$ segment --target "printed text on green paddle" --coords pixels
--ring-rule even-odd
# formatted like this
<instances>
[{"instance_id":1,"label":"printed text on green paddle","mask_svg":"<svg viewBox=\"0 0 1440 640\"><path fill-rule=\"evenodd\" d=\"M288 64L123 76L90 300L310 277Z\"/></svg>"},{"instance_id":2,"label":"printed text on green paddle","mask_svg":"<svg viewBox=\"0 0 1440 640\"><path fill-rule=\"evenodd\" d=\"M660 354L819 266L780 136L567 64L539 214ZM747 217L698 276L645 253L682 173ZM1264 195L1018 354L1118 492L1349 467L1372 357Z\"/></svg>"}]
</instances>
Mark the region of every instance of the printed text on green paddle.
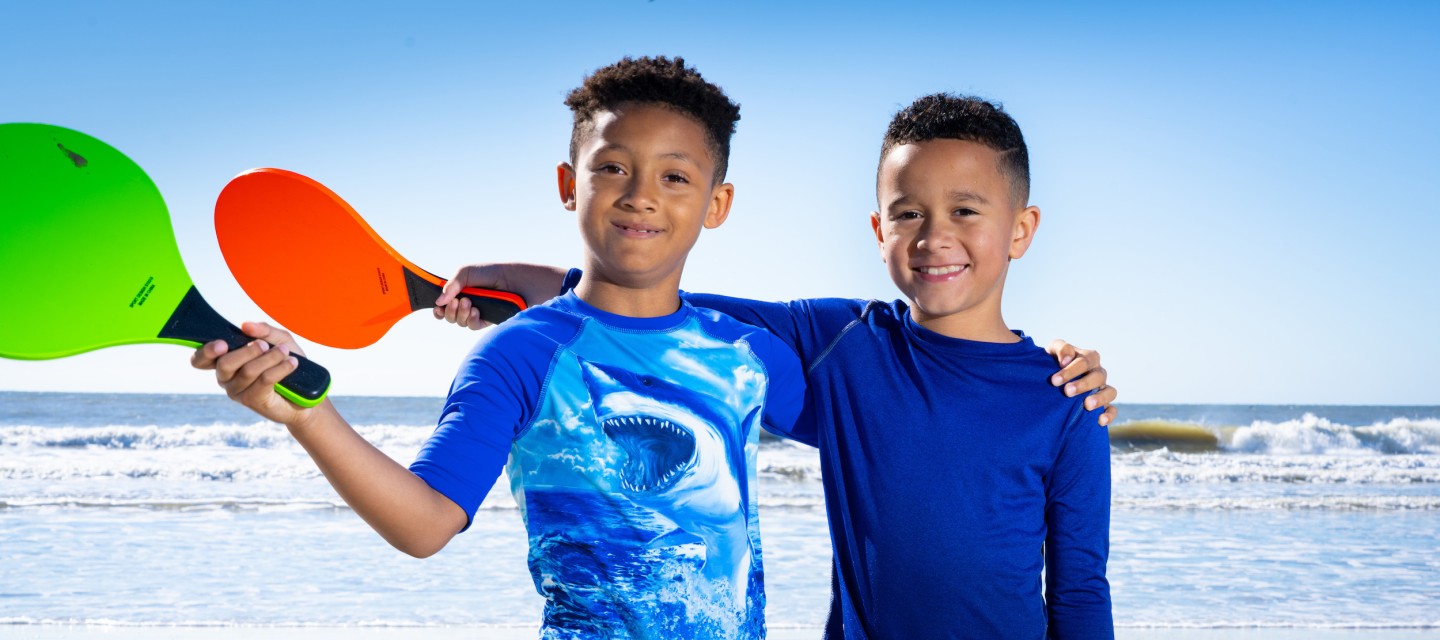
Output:
<instances>
[{"instance_id":1,"label":"printed text on green paddle","mask_svg":"<svg viewBox=\"0 0 1440 640\"><path fill-rule=\"evenodd\" d=\"M220 338L236 349L252 340L218 314L201 297L184 268L162 196L142 169L118 150L85 134L49 124L0 124L0 294L0 357L23 359L52 359L123 344L166 343L195 347ZM275 390L299 406L314 406L323 399L331 383L327 370L302 357L298 368L278 384Z\"/></svg>"}]
</instances>

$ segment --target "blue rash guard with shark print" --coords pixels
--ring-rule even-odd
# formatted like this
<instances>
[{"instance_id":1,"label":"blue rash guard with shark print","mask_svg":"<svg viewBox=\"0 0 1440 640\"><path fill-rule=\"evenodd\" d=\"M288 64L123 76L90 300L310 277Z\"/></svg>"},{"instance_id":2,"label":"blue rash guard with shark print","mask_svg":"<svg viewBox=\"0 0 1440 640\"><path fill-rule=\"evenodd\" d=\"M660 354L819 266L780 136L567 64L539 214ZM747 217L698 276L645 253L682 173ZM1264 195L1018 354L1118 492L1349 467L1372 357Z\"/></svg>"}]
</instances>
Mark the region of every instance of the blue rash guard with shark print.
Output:
<instances>
[{"instance_id":1,"label":"blue rash guard with shark print","mask_svg":"<svg viewBox=\"0 0 1440 640\"><path fill-rule=\"evenodd\" d=\"M804 396L803 377L796 354L772 335L715 312L683 304L675 314L656 318L621 317L592 307L571 293L529 310L487 332L467 358L453 384L437 428L411 466L412 471L464 509L471 520L504 466L529 535L529 565L537 591L546 599L541 638L761 638L765 634L763 577L756 505L755 460L760 424L783 436L815 444L815 434L792 429Z\"/></svg>"}]
</instances>

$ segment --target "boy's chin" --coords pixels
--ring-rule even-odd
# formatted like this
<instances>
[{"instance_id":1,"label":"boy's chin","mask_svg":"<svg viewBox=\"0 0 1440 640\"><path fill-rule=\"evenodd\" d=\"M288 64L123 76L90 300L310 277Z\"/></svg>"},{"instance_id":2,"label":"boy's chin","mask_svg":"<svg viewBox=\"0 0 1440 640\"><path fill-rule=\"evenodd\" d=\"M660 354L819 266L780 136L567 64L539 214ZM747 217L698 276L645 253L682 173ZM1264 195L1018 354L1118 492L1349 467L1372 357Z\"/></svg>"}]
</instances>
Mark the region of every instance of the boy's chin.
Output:
<instances>
[{"instance_id":1,"label":"boy's chin","mask_svg":"<svg viewBox=\"0 0 1440 640\"><path fill-rule=\"evenodd\" d=\"M963 317L970 313L976 305L960 296L928 295L914 295L907 291L907 301L916 319L944 319L954 317Z\"/></svg>"}]
</instances>

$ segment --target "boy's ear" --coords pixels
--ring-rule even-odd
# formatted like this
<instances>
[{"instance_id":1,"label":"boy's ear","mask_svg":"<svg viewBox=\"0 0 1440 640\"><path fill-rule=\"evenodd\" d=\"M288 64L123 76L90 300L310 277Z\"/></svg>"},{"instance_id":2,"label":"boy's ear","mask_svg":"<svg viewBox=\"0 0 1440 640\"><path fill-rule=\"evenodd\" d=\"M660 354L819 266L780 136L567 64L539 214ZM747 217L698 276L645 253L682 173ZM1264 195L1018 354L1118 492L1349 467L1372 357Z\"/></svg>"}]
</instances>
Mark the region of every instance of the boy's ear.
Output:
<instances>
[{"instance_id":1,"label":"boy's ear","mask_svg":"<svg viewBox=\"0 0 1440 640\"><path fill-rule=\"evenodd\" d=\"M576 211L576 173L573 167L567 162L557 164L557 179L560 198L565 209L572 211Z\"/></svg>"},{"instance_id":2,"label":"boy's ear","mask_svg":"<svg viewBox=\"0 0 1440 640\"><path fill-rule=\"evenodd\" d=\"M1012 239L1009 254L1010 259L1019 259L1024 255L1032 242L1040 222L1040 209L1035 206L1028 206L1017 215L1013 226Z\"/></svg>"},{"instance_id":3,"label":"boy's ear","mask_svg":"<svg viewBox=\"0 0 1440 640\"><path fill-rule=\"evenodd\" d=\"M870 215L870 220L871 226L881 253L882 262L885 258L884 243L885 243L884 236L882 229L882 222L880 213L877 211L872 211Z\"/></svg>"},{"instance_id":4,"label":"boy's ear","mask_svg":"<svg viewBox=\"0 0 1440 640\"><path fill-rule=\"evenodd\" d=\"M715 188L712 192L711 198L704 222L704 226L707 230L719 227L727 218L734 199L734 188L732 183L724 183Z\"/></svg>"}]
</instances>

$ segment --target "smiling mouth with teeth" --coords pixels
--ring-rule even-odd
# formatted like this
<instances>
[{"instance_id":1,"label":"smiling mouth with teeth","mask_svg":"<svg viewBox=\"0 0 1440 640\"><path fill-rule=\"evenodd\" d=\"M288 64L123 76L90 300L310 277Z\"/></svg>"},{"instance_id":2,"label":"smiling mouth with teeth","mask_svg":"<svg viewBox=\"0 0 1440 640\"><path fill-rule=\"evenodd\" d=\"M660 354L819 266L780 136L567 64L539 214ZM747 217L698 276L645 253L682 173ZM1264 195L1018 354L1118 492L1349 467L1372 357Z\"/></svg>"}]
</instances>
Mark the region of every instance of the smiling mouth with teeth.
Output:
<instances>
[{"instance_id":1,"label":"smiling mouth with teeth","mask_svg":"<svg viewBox=\"0 0 1440 640\"><path fill-rule=\"evenodd\" d=\"M660 233L659 229L644 228L629 226L622 223L611 223L615 226L625 232L650 235L654 235Z\"/></svg>"},{"instance_id":2,"label":"smiling mouth with teeth","mask_svg":"<svg viewBox=\"0 0 1440 640\"><path fill-rule=\"evenodd\" d=\"M968 267L968 265L948 265L941 267L920 267L915 270L928 275L939 276L955 273L962 271Z\"/></svg>"},{"instance_id":3,"label":"smiling mouth with teeth","mask_svg":"<svg viewBox=\"0 0 1440 640\"><path fill-rule=\"evenodd\" d=\"M620 475L622 488L630 492L643 493L663 490L672 486L695 453L695 438L689 431L668 420L640 415L611 418L604 421L602 427L604 433L625 451L626 459L622 466Z\"/></svg>"}]
</instances>

